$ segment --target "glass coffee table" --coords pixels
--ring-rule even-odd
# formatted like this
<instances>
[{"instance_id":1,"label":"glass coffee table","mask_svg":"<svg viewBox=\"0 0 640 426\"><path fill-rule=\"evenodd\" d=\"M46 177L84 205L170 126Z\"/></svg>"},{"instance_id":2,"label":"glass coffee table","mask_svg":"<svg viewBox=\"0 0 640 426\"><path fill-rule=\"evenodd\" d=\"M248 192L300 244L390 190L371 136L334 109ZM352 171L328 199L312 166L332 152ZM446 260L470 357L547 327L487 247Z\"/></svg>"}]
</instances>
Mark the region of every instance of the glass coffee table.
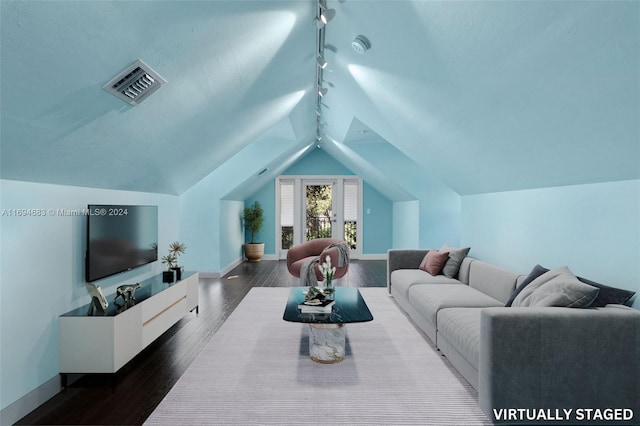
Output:
<instances>
[{"instance_id":1,"label":"glass coffee table","mask_svg":"<svg viewBox=\"0 0 640 426\"><path fill-rule=\"evenodd\" d=\"M305 301L304 294L308 287L295 287L290 290L289 298L284 312L283 319L290 322L308 323L310 332L309 341L309 350L311 359L316 362L329 364L343 361L345 354L345 343L346 337L345 324L372 321L373 317L359 290L352 287L335 287L335 303L330 313L301 313L297 306Z\"/></svg>"}]
</instances>

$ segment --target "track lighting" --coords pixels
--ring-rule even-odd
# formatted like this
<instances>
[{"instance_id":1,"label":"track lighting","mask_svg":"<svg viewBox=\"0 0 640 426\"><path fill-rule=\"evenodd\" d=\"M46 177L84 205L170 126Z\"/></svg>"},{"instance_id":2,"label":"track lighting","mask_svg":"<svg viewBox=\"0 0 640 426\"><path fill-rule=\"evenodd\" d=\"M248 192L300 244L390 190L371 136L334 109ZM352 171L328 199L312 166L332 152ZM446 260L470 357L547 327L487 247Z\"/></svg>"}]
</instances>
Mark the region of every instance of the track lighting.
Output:
<instances>
[{"instance_id":1,"label":"track lighting","mask_svg":"<svg viewBox=\"0 0 640 426\"><path fill-rule=\"evenodd\" d=\"M319 97L320 96L325 96L327 94L328 90L327 88L324 88L320 86L318 90Z\"/></svg>"},{"instance_id":2,"label":"track lighting","mask_svg":"<svg viewBox=\"0 0 640 426\"><path fill-rule=\"evenodd\" d=\"M332 20L335 16L337 12L333 9L327 9L325 5L320 4L321 13L320 16L320 20L325 24L326 24Z\"/></svg>"},{"instance_id":3,"label":"track lighting","mask_svg":"<svg viewBox=\"0 0 640 426\"><path fill-rule=\"evenodd\" d=\"M321 69L325 69L326 68L328 64L324 57L320 55L317 55L317 64Z\"/></svg>"}]
</instances>

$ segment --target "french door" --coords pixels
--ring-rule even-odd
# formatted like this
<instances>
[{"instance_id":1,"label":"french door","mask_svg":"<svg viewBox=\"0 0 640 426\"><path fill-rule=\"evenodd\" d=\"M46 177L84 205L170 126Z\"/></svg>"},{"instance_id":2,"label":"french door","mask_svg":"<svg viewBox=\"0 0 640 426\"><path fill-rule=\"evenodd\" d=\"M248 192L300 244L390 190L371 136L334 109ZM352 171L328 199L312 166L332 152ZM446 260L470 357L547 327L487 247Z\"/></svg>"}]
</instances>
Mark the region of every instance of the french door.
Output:
<instances>
[{"instance_id":1,"label":"french door","mask_svg":"<svg viewBox=\"0 0 640 426\"><path fill-rule=\"evenodd\" d=\"M335 194L336 190L336 182L324 180L303 180L304 210L304 226L303 233L304 241L307 241L319 238L340 238L339 226L337 225L336 200Z\"/></svg>"},{"instance_id":2,"label":"french door","mask_svg":"<svg viewBox=\"0 0 640 426\"><path fill-rule=\"evenodd\" d=\"M276 246L281 258L285 258L287 250L294 245L317 238L337 238L345 240L350 247L352 257L357 257L361 251L362 232L361 219L361 203L362 195L360 179L352 176L346 177L309 177L283 176L277 179L276 192L277 219Z\"/></svg>"}]
</instances>

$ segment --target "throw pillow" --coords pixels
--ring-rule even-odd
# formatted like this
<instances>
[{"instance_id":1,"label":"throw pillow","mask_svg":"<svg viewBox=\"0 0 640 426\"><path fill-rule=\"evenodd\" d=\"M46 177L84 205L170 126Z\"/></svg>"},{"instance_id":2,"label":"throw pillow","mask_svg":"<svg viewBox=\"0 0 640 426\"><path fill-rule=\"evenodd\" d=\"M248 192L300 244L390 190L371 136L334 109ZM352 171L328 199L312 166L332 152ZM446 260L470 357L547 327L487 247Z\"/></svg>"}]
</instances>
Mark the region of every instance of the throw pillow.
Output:
<instances>
[{"instance_id":1,"label":"throw pillow","mask_svg":"<svg viewBox=\"0 0 640 426\"><path fill-rule=\"evenodd\" d=\"M508 307L512 306L513 301L524 288L541 275L550 270L539 265L535 265L529 274L521 283L515 290L508 301L505 306Z\"/></svg>"},{"instance_id":2,"label":"throw pillow","mask_svg":"<svg viewBox=\"0 0 640 426\"><path fill-rule=\"evenodd\" d=\"M635 292L609 286L586 279L581 277L577 277L580 282L599 288L600 290L596 298L590 306L593 307L603 307L609 304L615 304L628 305ZM505 306L512 306L513 301L522 290L525 287L533 281L533 280L549 270L541 265L536 265L514 292Z\"/></svg>"},{"instance_id":3,"label":"throw pillow","mask_svg":"<svg viewBox=\"0 0 640 426\"><path fill-rule=\"evenodd\" d=\"M512 306L517 307L565 307L584 308L590 306L597 296L600 290L596 287L581 282L571 272L567 267L561 267L549 271L541 275L524 288L514 300Z\"/></svg>"},{"instance_id":4,"label":"throw pillow","mask_svg":"<svg viewBox=\"0 0 640 426\"><path fill-rule=\"evenodd\" d=\"M600 289L597 297L591 305L593 307L603 307L609 304L617 304L626 305L635 294L635 292L617 288L608 286L580 277L577 278L582 282Z\"/></svg>"},{"instance_id":5,"label":"throw pillow","mask_svg":"<svg viewBox=\"0 0 640 426\"><path fill-rule=\"evenodd\" d=\"M448 258L449 254L446 252L440 252L436 250L429 250L423 259L419 267L419 269L423 270L434 276L440 274L444 265Z\"/></svg>"},{"instance_id":6,"label":"throw pillow","mask_svg":"<svg viewBox=\"0 0 640 426\"><path fill-rule=\"evenodd\" d=\"M450 278L454 278L457 276L462 262L469 252L471 247L461 248L457 248L451 247L446 244L439 250L442 252L449 252L449 257L444 266L442 272L446 277Z\"/></svg>"}]
</instances>

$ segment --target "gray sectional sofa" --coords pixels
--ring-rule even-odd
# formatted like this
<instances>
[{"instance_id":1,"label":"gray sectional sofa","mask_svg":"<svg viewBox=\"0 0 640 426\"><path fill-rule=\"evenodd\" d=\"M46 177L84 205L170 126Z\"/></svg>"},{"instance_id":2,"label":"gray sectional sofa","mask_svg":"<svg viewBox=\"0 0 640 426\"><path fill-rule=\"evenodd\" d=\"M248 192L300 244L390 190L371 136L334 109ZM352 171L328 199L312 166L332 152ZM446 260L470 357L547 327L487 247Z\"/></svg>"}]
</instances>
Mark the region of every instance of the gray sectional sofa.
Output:
<instances>
[{"instance_id":1,"label":"gray sectional sofa","mask_svg":"<svg viewBox=\"0 0 640 426\"><path fill-rule=\"evenodd\" d=\"M621 305L585 309L564 307L504 307L525 276L470 257L465 257L456 276L452 278L441 275L433 276L419 268L428 250L394 250L388 252L388 290L399 305L477 391L481 408L495 423L522 424L640 424L640 311Z\"/></svg>"}]
</instances>

